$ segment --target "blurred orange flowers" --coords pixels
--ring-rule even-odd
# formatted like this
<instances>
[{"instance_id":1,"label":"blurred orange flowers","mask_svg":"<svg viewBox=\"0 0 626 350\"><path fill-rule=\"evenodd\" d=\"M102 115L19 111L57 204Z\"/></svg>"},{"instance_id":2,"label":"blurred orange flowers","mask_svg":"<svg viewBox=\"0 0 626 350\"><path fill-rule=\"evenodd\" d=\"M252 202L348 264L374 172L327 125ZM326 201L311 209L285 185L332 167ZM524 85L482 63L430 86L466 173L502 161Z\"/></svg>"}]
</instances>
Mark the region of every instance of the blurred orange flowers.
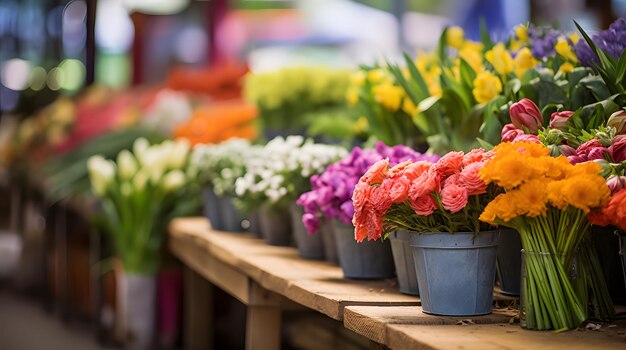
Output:
<instances>
[{"instance_id":1,"label":"blurred orange flowers","mask_svg":"<svg viewBox=\"0 0 626 350\"><path fill-rule=\"evenodd\" d=\"M258 110L254 106L239 101L235 102L221 103L199 108L195 111L189 121L176 127L174 131L174 135L176 139L183 138L188 140L193 145L197 144L218 143L234 137L249 139L255 139L257 132L256 128L253 123L258 114Z\"/></svg>"}]
</instances>

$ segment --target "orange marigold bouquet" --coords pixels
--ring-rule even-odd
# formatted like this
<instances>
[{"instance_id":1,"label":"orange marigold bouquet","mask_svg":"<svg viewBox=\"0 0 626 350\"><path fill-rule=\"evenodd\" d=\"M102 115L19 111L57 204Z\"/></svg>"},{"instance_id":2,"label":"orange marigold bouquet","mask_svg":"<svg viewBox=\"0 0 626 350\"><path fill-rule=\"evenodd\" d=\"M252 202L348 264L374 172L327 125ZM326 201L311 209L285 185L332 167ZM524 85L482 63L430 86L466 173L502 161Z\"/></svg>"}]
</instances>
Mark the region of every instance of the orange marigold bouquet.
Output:
<instances>
[{"instance_id":1,"label":"orange marigold bouquet","mask_svg":"<svg viewBox=\"0 0 626 350\"><path fill-rule=\"evenodd\" d=\"M586 214L605 206L609 200L611 193L603 177L599 175L601 167L593 162L571 165L565 156L551 157L548 147L532 142L506 143L498 144L494 149L495 156L479 171L480 178L487 183L494 183L504 190L485 209L479 218L486 223L514 228L519 232L525 252L525 279L522 285L523 304L522 311L522 326L533 329L571 329L580 325L587 317L587 307L591 302L593 315L608 319L615 314L606 290L606 284L600 275L597 257L588 240L590 224ZM575 261L578 274L573 284L569 276Z\"/></svg>"}]
</instances>

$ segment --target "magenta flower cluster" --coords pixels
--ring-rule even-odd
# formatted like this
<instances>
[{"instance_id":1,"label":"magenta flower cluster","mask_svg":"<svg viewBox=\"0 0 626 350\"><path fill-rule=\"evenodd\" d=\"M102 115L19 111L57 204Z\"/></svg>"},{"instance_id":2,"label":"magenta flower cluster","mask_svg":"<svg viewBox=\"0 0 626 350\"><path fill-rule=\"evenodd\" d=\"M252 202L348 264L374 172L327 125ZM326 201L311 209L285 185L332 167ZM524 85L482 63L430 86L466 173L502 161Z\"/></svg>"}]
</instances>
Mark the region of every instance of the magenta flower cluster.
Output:
<instances>
[{"instance_id":1,"label":"magenta flower cluster","mask_svg":"<svg viewBox=\"0 0 626 350\"><path fill-rule=\"evenodd\" d=\"M392 166L407 160L419 161L424 160L434 162L438 160L440 156L426 156L408 147L401 145L390 147L379 141L374 149L362 149L356 146L349 155L328 167L322 174L313 176L311 180L312 190L301 195L296 203L304 208L304 213L302 221L310 234L316 233L319 229L322 216L326 219L336 218L350 225L354 212L352 197L355 186L359 180L373 164L382 159L388 158Z\"/></svg>"}]
</instances>

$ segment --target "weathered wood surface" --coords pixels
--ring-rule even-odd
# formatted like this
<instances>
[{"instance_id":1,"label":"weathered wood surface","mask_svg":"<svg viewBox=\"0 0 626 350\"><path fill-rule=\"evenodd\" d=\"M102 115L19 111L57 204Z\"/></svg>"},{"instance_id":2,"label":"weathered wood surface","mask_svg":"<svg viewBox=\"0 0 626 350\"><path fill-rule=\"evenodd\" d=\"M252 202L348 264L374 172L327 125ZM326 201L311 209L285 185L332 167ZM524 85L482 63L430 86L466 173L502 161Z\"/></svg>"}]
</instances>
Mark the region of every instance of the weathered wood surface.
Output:
<instances>
[{"instance_id":1,"label":"weathered wood surface","mask_svg":"<svg viewBox=\"0 0 626 350\"><path fill-rule=\"evenodd\" d=\"M299 257L296 248L269 246L262 240L247 234L216 232L211 229L207 220L203 218L181 218L173 221L170 227L169 245L173 253L191 268L208 277L226 274L234 275L239 272L249 277L265 289L277 293L309 308L321 312L336 320L342 320L344 308L351 305L371 305L386 306L419 305L419 298L399 294L395 280L375 281L357 281L344 279L340 268L324 262L305 260Z\"/></svg>"},{"instance_id":2,"label":"weathered wood surface","mask_svg":"<svg viewBox=\"0 0 626 350\"><path fill-rule=\"evenodd\" d=\"M597 332L583 329L560 333L524 330L516 323L510 324L511 317L516 314L512 309L495 309L491 315L472 317L442 317L424 314L419 307L379 307L356 306L346 308L344 319L344 326L392 349L530 349L535 348L544 350L549 349L626 349L626 321L622 320L610 326L604 324Z\"/></svg>"}]
</instances>

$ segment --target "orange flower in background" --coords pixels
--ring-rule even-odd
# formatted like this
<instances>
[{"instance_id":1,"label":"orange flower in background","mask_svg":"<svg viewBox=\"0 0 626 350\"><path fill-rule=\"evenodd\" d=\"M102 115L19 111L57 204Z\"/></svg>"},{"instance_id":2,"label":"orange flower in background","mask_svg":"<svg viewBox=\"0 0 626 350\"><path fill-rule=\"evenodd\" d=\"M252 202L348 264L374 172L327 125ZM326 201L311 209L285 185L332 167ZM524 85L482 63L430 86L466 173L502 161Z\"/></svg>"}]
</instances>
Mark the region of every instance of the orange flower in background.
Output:
<instances>
[{"instance_id":1,"label":"orange flower in background","mask_svg":"<svg viewBox=\"0 0 626 350\"><path fill-rule=\"evenodd\" d=\"M241 102L230 102L218 104L197 109L192 116L189 121L176 127L174 131L174 135L176 139L183 138L188 140L193 145L197 144L218 143L233 137L248 139L254 139L256 136L256 128L252 124L257 116L258 111L254 106Z\"/></svg>"},{"instance_id":2,"label":"orange flower in background","mask_svg":"<svg viewBox=\"0 0 626 350\"><path fill-rule=\"evenodd\" d=\"M233 63L228 63L210 68L190 68L178 67L171 70L167 80L167 86L172 89L177 90L181 90L207 94L218 100L227 100L241 97L243 76L247 74L248 70L247 66Z\"/></svg>"},{"instance_id":3,"label":"orange flower in background","mask_svg":"<svg viewBox=\"0 0 626 350\"><path fill-rule=\"evenodd\" d=\"M626 189L622 189L612 196L608 205L597 211L591 211L587 216L592 224L600 226L605 226L612 225L617 227L626 232Z\"/></svg>"}]
</instances>

